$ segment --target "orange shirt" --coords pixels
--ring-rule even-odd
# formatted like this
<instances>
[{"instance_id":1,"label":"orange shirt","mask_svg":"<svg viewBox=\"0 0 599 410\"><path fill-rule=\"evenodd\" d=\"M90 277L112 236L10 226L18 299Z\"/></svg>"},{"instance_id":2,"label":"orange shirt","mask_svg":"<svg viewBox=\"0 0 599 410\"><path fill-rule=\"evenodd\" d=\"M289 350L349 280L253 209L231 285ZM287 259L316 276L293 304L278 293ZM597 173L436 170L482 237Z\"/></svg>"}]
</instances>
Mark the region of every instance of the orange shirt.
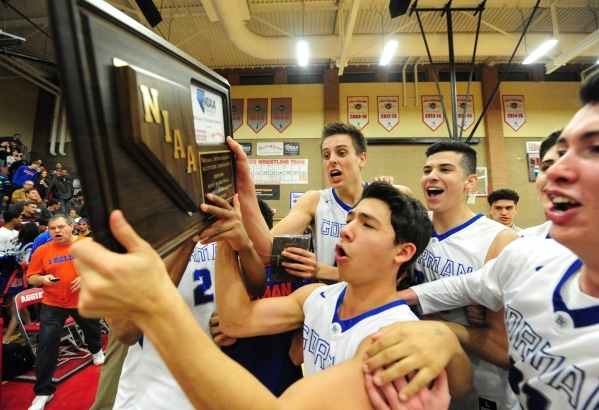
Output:
<instances>
[{"instance_id":1,"label":"orange shirt","mask_svg":"<svg viewBox=\"0 0 599 410\"><path fill-rule=\"evenodd\" d=\"M75 268L73 255L70 252L70 245L59 245L52 240L38 248L32 256L27 272L27 278L35 274L43 276L50 274L60 279L55 286L43 286L44 291L42 299L42 303L53 306L65 308L77 308L79 291L71 292L72 283L79 275ZM84 240L89 238L81 237L77 237L77 240Z\"/></svg>"}]
</instances>

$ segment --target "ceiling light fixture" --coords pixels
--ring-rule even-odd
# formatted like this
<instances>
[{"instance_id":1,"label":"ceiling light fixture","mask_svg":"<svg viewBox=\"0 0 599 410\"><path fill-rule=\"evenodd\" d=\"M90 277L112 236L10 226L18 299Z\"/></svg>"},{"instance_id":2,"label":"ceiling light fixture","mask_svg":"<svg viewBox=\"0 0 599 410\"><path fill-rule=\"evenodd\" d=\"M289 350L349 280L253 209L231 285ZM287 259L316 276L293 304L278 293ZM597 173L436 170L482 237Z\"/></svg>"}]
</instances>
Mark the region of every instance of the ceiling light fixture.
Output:
<instances>
[{"instance_id":1,"label":"ceiling light fixture","mask_svg":"<svg viewBox=\"0 0 599 410\"><path fill-rule=\"evenodd\" d=\"M539 58L544 55L553 47L557 44L558 40L554 39L552 39L547 41L540 46L525 59L522 63L523 64L529 64L535 61Z\"/></svg>"},{"instance_id":2,"label":"ceiling light fixture","mask_svg":"<svg viewBox=\"0 0 599 410\"><path fill-rule=\"evenodd\" d=\"M390 40L392 41L388 41L384 48L382 56L381 55L380 65L383 66L388 64L392 57L394 57L398 44L398 42L394 40Z\"/></svg>"},{"instance_id":3,"label":"ceiling light fixture","mask_svg":"<svg viewBox=\"0 0 599 410\"><path fill-rule=\"evenodd\" d=\"M307 66L309 58L309 48L307 42L302 40L303 41L298 42L297 47L297 55L298 61L300 66Z\"/></svg>"}]
</instances>

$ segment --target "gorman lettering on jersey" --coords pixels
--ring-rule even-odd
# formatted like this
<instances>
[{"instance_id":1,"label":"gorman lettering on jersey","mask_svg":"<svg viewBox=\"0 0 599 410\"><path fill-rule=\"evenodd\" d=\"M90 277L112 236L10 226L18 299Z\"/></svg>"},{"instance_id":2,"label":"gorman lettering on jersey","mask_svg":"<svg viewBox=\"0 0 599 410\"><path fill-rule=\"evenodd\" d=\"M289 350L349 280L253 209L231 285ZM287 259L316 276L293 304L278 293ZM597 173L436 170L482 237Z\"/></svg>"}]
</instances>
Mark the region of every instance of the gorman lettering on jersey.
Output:
<instances>
[{"instance_id":1,"label":"gorman lettering on jersey","mask_svg":"<svg viewBox=\"0 0 599 410\"><path fill-rule=\"evenodd\" d=\"M303 327L303 333L304 339L303 343L304 357L308 351L312 356L314 365L322 370L334 366L335 362L335 357L330 354L331 347L329 343L326 339L321 338L315 330L304 324ZM333 331L337 332L339 330L332 328ZM333 326L340 326L337 324L333 324Z\"/></svg>"},{"instance_id":2,"label":"gorman lettering on jersey","mask_svg":"<svg viewBox=\"0 0 599 410\"><path fill-rule=\"evenodd\" d=\"M585 369L568 362L568 357L556 353L550 341L534 330L530 323L525 320L521 312L508 305L505 312L506 328L510 345L510 362L509 381L514 392L521 397L525 397L528 409L536 409L557 408L563 410L567 408L558 404L567 402L573 409L595 410L599 408L599 387L596 377L587 377ZM512 357L513 353L520 354L520 357ZM577 351L570 354L576 355Z\"/></svg>"},{"instance_id":3,"label":"gorman lettering on jersey","mask_svg":"<svg viewBox=\"0 0 599 410\"><path fill-rule=\"evenodd\" d=\"M65 262L75 259L73 255L65 255L67 256L62 256L49 259L48 260L48 265L50 265Z\"/></svg>"},{"instance_id":4,"label":"gorman lettering on jersey","mask_svg":"<svg viewBox=\"0 0 599 410\"><path fill-rule=\"evenodd\" d=\"M338 238L340 237L340 230L347 224L327 220L323 219L321 226L320 231L321 234Z\"/></svg>"},{"instance_id":5,"label":"gorman lettering on jersey","mask_svg":"<svg viewBox=\"0 0 599 410\"><path fill-rule=\"evenodd\" d=\"M461 275L473 272L474 268L441 256L436 256L429 249L425 249L416 262L415 270L419 283L424 283L426 275L426 281L433 281L437 279L437 277L448 277ZM432 272L434 276L427 273Z\"/></svg>"}]
</instances>

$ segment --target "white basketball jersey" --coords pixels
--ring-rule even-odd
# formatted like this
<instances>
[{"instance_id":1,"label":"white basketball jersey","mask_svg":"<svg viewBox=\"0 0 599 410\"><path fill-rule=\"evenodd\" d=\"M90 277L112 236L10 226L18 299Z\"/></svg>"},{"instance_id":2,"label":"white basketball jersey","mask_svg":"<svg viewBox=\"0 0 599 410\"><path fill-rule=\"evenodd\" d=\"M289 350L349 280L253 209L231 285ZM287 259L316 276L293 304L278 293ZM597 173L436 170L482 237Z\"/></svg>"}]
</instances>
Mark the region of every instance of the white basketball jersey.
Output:
<instances>
[{"instance_id":1,"label":"white basketball jersey","mask_svg":"<svg viewBox=\"0 0 599 410\"><path fill-rule=\"evenodd\" d=\"M398 300L364 313L351 319L341 320L337 313L343 301L348 283L342 282L326 287L321 287L313 291L306 300L303 307L305 317L303 329L303 339L304 363L306 375L310 375L350 359L354 357L361 342L368 336L376 332L382 327L397 322L419 320L402 299Z\"/></svg>"},{"instance_id":2,"label":"white basketball jersey","mask_svg":"<svg viewBox=\"0 0 599 410\"><path fill-rule=\"evenodd\" d=\"M419 282L429 282L449 277L467 274L481 269L484 265L490 246L497 235L502 231L510 228L489 219L478 213L473 218L441 235L434 232L428 246L414 264L414 269ZM469 355L473 371L473 387L468 397L460 402L452 401L450 408L464 410L478 409L491 410L509 410L518 408L517 399L511 391L507 378L507 372L474 356ZM469 326L464 307L438 313L436 316L445 320Z\"/></svg>"},{"instance_id":3,"label":"white basketball jersey","mask_svg":"<svg viewBox=\"0 0 599 410\"><path fill-rule=\"evenodd\" d=\"M522 230L519 234L522 237L526 237L533 236L545 238L550 238L549 231L552 225L552 221L548 221L542 224Z\"/></svg>"},{"instance_id":4,"label":"white basketball jersey","mask_svg":"<svg viewBox=\"0 0 599 410\"><path fill-rule=\"evenodd\" d=\"M339 199L336 194L334 188L325 189L320 191L320 199L315 213L313 237L316 257L318 262L323 263L327 265L334 266L335 262L335 247L340 238L340 230L347 224L347 214L353 207L346 204Z\"/></svg>"},{"instance_id":5,"label":"white basketball jersey","mask_svg":"<svg viewBox=\"0 0 599 410\"><path fill-rule=\"evenodd\" d=\"M161 358L149 338L144 338L142 360L139 366L138 376L139 376L136 400L137 409L143 410L150 409L178 410L194 408L185 395ZM198 243L194 249L178 288L179 292L191 310L197 321L205 332L209 335L209 321L212 314L216 309L214 301L214 272L216 253L216 243L202 245ZM181 349L181 346L173 346L173 349Z\"/></svg>"},{"instance_id":6,"label":"white basketball jersey","mask_svg":"<svg viewBox=\"0 0 599 410\"><path fill-rule=\"evenodd\" d=\"M142 346L138 343L136 343L129 347L126 357L123 363L121 374L119 380L117 392L113 408L113 410L135 410L136 407L135 400L137 392L138 369L142 353Z\"/></svg>"},{"instance_id":7,"label":"white basketball jersey","mask_svg":"<svg viewBox=\"0 0 599 410\"><path fill-rule=\"evenodd\" d=\"M423 305L429 311L454 303L480 303L497 310L505 306L505 319L511 363L510 382L524 409L547 409L558 410L599 408L599 299L582 293L580 289L580 273L581 263L571 251L553 240L535 237L521 239L508 245L496 260L490 262L482 271L449 281L445 289L437 289L437 284L431 284L435 289L423 289ZM435 293L434 297L426 297L424 293Z\"/></svg>"}]
</instances>

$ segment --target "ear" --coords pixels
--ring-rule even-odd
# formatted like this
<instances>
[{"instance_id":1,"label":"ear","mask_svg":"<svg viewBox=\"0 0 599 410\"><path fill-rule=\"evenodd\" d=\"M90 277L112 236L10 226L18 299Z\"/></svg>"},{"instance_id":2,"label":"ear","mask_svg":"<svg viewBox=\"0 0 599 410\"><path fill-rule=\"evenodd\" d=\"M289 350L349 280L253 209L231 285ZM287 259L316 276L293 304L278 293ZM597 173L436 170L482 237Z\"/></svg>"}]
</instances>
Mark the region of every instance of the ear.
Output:
<instances>
[{"instance_id":1,"label":"ear","mask_svg":"<svg viewBox=\"0 0 599 410\"><path fill-rule=\"evenodd\" d=\"M366 163L367 155L367 154L368 153L364 152L360 155L360 159L359 164L360 169L364 167Z\"/></svg>"},{"instance_id":2,"label":"ear","mask_svg":"<svg viewBox=\"0 0 599 410\"><path fill-rule=\"evenodd\" d=\"M466 191L474 187L478 181L478 177L476 174L472 174L467 177L465 187L464 185L464 190Z\"/></svg>"},{"instance_id":3,"label":"ear","mask_svg":"<svg viewBox=\"0 0 599 410\"><path fill-rule=\"evenodd\" d=\"M413 257L416 252L416 247L413 243L407 242L396 245L397 249L396 255L394 259L395 262L400 265L409 260Z\"/></svg>"}]
</instances>

